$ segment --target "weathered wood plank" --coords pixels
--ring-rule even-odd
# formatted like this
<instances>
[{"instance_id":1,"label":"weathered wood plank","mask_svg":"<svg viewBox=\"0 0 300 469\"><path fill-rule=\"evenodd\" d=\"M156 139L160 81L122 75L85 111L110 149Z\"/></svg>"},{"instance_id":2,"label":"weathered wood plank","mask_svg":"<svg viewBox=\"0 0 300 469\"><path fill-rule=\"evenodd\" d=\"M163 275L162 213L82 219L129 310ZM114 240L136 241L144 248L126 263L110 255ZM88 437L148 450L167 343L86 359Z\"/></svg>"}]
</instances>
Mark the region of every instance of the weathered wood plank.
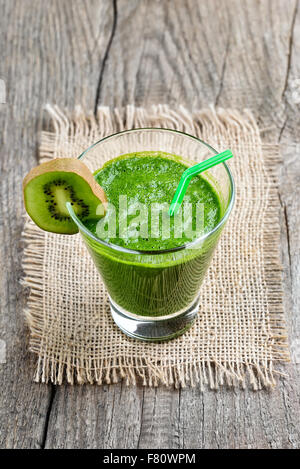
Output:
<instances>
[{"instance_id":1,"label":"weathered wood plank","mask_svg":"<svg viewBox=\"0 0 300 469\"><path fill-rule=\"evenodd\" d=\"M201 107L213 102L222 106L248 107L258 116L263 127L274 127L267 137L276 141L288 116L286 104L283 98L290 66L291 42L290 38L295 25L296 2L242 2L231 1L226 2L173 2L171 9L164 3L132 2L130 15L121 14L125 4L118 1L118 25L104 75L102 99L105 103L119 105L125 102L135 102L141 105L157 102L182 103L189 107ZM235 393L225 390L202 396L198 391L182 390L180 399L179 440L185 447L291 447L299 444L299 393L296 385L297 377L295 365L289 368L290 381L281 381L273 394L262 392L259 396L248 392ZM153 436L159 431L159 426L142 418L142 446L161 446L161 441ZM114 92L113 71L119 68L124 78L118 85L118 93ZM160 403L160 393L156 401L156 408L164 407L165 395ZM177 437L175 430L166 422L167 430L173 433L174 442ZM286 296L290 296L288 281L285 285ZM148 399L149 391L145 389L144 400ZM170 391L176 400L178 391ZM127 44L131 51L134 47L135 53L128 53ZM144 34L139 36L142 23ZM294 288L293 293L294 299L298 294ZM295 219L292 226L297 227ZM132 28L137 25L137 32Z\"/></svg>"},{"instance_id":2,"label":"weathered wood plank","mask_svg":"<svg viewBox=\"0 0 300 469\"><path fill-rule=\"evenodd\" d=\"M0 339L5 341L7 350L6 364L0 364L0 447L40 447L43 443L47 428L47 415L51 398L51 387L32 384L35 359L27 351L27 330L22 312L25 305L25 298L19 281L22 274L20 262L22 249L20 239L23 226L23 209L21 186L23 175L36 163L37 149L37 131L40 126L43 104L48 101L56 102L72 107L76 103L84 102L88 106L94 107L98 79L111 28L112 18L110 2L53 1L49 2L14 0L8 2L4 0L0 2L1 57L0 78L5 81L7 88L7 103L0 105L1 151L0 259L1 270L0 277L1 292L0 301Z\"/></svg>"},{"instance_id":3,"label":"weathered wood plank","mask_svg":"<svg viewBox=\"0 0 300 469\"><path fill-rule=\"evenodd\" d=\"M46 448L97 448L101 447L112 448L120 447L135 448L138 443L141 414L142 388L130 388L120 385L114 386L104 386L100 388L96 386L77 386L71 387L67 386L57 387L50 417L46 444Z\"/></svg>"},{"instance_id":4,"label":"weathered wood plank","mask_svg":"<svg viewBox=\"0 0 300 469\"><path fill-rule=\"evenodd\" d=\"M285 84L290 29L295 5L293 1L265 1L249 0L242 3L238 0L201 2L192 0L186 1L162 2L158 0L140 2L135 0L130 2L118 1L118 13L117 26L104 74L102 90L100 96L102 103L116 106L134 102L139 105L164 102L171 104L181 103L189 108L199 108L210 103L216 103L222 106L248 107L255 111L265 125L273 125L280 126L283 120L281 98Z\"/></svg>"},{"instance_id":5,"label":"weathered wood plank","mask_svg":"<svg viewBox=\"0 0 300 469\"><path fill-rule=\"evenodd\" d=\"M299 173L294 171L293 158L299 120L299 107L290 101L291 79L299 78L299 13L296 9L297 1L248 0L243 2L236 0L203 2L192 0L154 1L118 0L116 12L109 0L83 2L67 0L46 3L36 0L25 8L23 0L7 2L2 1L5 11L1 19L7 38L1 72L9 85L9 107L0 109L0 118L5 130L4 134L1 194L1 228L4 241L0 248L1 261L8 266L8 273L0 276L1 286L6 293L1 299L1 319L9 344L9 364L0 366L2 382L10 383L0 398L0 445L11 447L45 446L51 448L112 448L159 447L180 448L299 447L299 378L296 365L290 366L291 380L281 380L275 391L258 393L226 390L201 394L198 390L179 390L128 388L123 385L96 387L58 387L53 394L49 387L30 384L33 368L28 369L28 357L24 340L24 324L20 314L24 301L17 282L20 275L19 258L21 251L15 242L20 238L22 205L20 193L15 194L23 175L34 162L36 135L42 104L48 100L71 107L78 102L93 108L96 103L117 106L132 103L143 105L161 102L180 103L192 108L214 103L223 106L251 108L260 119L263 126L275 126L268 138L280 138L286 147L281 189L283 208L282 248L285 271L285 298L292 341L299 339L299 320L295 313L299 312L299 231L297 223L298 203L291 190L298 183Z\"/></svg>"},{"instance_id":6,"label":"weathered wood plank","mask_svg":"<svg viewBox=\"0 0 300 469\"><path fill-rule=\"evenodd\" d=\"M290 430L289 435L290 444L299 447L299 437L298 424L295 420L295 414L300 421L299 403L300 399L299 385L300 367L300 269L300 229L299 224L300 202L300 149L299 140L300 118L300 61L299 57L300 43L300 2L298 1L295 6L290 30L288 55L285 86L282 95L285 105L286 116L279 135L283 160L280 189L280 199L282 207L282 247L284 271L285 295L285 308L289 334L292 364L292 371L290 379L282 382L282 392L284 405L286 406L285 419Z\"/></svg>"}]
</instances>

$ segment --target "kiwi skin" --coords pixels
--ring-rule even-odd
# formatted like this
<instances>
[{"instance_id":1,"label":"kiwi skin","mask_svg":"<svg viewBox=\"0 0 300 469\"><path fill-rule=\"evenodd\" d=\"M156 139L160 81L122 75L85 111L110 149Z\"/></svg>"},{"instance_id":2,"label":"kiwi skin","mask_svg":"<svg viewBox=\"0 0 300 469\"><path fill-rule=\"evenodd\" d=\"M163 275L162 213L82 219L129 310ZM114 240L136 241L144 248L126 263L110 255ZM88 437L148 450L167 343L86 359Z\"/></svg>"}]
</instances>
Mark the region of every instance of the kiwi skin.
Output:
<instances>
[{"instance_id":1,"label":"kiwi skin","mask_svg":"<svg viewBox=\"0 0 300 469\"><path fill-rule=\"evenodd\" d=\"M54 195L49 196L50 189L46 189L53 186L67 185L64 197L71 202L75 193L77 197L74 208L81 209L82 220L101 218L105 214L107 202L106 196L103 190L95 180L92 174L84 163L78 159L68 158L58 158L42 164L32 169L24 179L23 184L24 203L26 210L34 222L41 228L46 231L64 234L73 234L78 232L78 228L69 215L65 207L62 215L49 209L54 208L55 202ZM52 197L54 205L47 205L49 197ZM99 213L99 205L103 207Z\"/></svg>"}]
</instances>

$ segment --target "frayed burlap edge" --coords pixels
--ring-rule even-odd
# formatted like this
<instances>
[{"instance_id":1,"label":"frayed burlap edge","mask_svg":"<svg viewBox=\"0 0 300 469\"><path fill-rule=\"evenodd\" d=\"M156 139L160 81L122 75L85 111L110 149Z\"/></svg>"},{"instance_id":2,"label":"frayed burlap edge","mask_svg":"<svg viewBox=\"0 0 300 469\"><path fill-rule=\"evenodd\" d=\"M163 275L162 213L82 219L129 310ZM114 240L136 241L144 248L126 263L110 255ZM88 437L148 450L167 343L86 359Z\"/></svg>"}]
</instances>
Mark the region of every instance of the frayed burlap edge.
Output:
<instances>
[{"instance_id":1,"label":"frayed burlap edge","mask_svg":"<svg viewBox=\"0 0 300 469\"><path fill-rule=\"evenodd\" d=\"M38 360L35 377L35 382L62 384L65 378L70 385L76 383L105 384L115 383L122 379L128 384L135 384L139 381L146 386L157 386L161 384L168 386L182 387L199 385L202 390L206 386L216 390L222 385L245 387L249 383L254 390L266 387L274 387L276 383L274 374L284 374L274 369L274 362L289 361L289 355L283 307L282 272L279 249L280 241L278 185L278 167L280 160L277 145L263 145L264 164L267 178L266 189L268 200L268 208L264 222L263 250L264 254L264 274L270 325L273 359L266 361L235 363L220 362L215 360L165 365L155 361L133 357L123 357L99 360L79 360L75 367L71 362L63 362L58 358L41 353L40 340L43 333L43 281L45 234L28 219L25 224L24 235L26 246L24 252L23 265L24 273L23 286L31 288L25 313L30 329L30 350L38 355ZM242 114L236 111L210 108L191 114L182 107L176 110L171 109L166 105L153 106L147 110L128 105L125 109L112 111L105 107L99 108L97 116L83 112L82 107L77 107L74 113L63 112L56 106L47 105L46 108L51 116L51 131L42 132L40 147L40 160L45 161L54 157L55 146L57 139L70 141L71 155L78 154L86 148L76 148L76 140L78 136L84 137L89 144L111 132L113 118L115 131L120 131L127 128L149 126L153 120L156 126L172 128L194 133L209 122L214 128L230 126L239 127L244 131L260 135L257 125L249 110Z\"/></svg>"}]
</instances>

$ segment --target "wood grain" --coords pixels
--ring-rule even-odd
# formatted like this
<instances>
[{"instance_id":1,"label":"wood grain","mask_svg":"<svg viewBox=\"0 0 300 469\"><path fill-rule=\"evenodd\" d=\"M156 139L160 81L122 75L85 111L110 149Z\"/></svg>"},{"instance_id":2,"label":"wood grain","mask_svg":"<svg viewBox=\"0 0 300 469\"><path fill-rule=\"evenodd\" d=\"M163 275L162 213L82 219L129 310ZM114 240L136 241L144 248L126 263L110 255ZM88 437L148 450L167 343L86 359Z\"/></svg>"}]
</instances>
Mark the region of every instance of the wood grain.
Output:
<instances>
[{"instance_id":1,"label":"wood grain","mask_svg":"<svg viewBox=\"0 0 300 469\"><path fill-rule=\"evenodd\" d=\"M6 341L8 352L6 365L0 364L0 447L19 448L38 447L59 448L299 448L300 434L299 333L300 279L299 224L297 220L300 209L298 196L300 185L299 106L294 88L296 80L300 78L300 9L298 0L188 0L158 1L140 0L53 0L47 3L40 0L0 0L1 11L0 26L3 36L1 43L0 78L5 80L8 89L7 104L0 104L1 146L1 161L0 255L1 261L0 338ZM284 270L285 304L292 349L293 363L288 367L289 379L280 379L275 392L260 392L223 390L202 393L197 389L172 390L168 389L128 388L123 384L99 387L93 386L41 386L32 383L34 359L27 354L27 332L22 315L25 297L19 284L20 275L22 216L21 182L24 175L36 162L37 132L43 123L42 106L47 101L70 107L78 103L93 109L99 104L118 106L133 103L140 105L163 102L175 105L179 103L191 108L206 106L211 103L225 107L250 108L265 129L265 140L281 143L284 158L280 186L282 241L282 255Z\"/></svg>"},{"instance_id":2,"label":"wood grain","mask_svg":"<svg viewBox=\"0 0 300 469\"><path fill-rule=\"evenodd\" d=\"M1 105L0 114L1 142L1 211L0 220L1 242L0 248L1 268L0 278L1 292L0 302L1 312L0 338L6 342L7 350L6 364L0 364L0 447L39 447L43 445L47 429L47 417L52 394L51 386L39 386L32 383L34 368L34 358L27 353L27 331L22 311L25 305L25 297L19 282L22 272L20 263L22 248L20 239L23 226L23 205L21 193L22 180L26 172L36 164L38 137L37 133L41 126L43 105L48 101L58 102L71 107L80 102L93 107L96 99L96 87L111 28L112 14L109 2L84 3L80 1L35 1L12 0L1 2L0 28L2 33L0 76L7 85L7 103Z\"/></svg>"}]
</instances>

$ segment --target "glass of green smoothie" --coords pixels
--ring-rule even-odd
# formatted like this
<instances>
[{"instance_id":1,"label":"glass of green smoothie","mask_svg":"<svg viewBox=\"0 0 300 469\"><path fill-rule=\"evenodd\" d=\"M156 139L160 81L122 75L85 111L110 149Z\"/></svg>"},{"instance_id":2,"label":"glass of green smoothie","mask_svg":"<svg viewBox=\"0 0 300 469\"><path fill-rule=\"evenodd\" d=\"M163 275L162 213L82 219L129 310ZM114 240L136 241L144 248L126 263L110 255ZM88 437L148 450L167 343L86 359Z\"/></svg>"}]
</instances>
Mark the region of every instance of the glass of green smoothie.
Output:
<instances>
[{"instance_id":1,"label":"glass of green smoothie","mask_svg":"<svg viewBox=\"0 0 300 469\"><path fill-rule=\"evenodd\" d=\"M231 172L225 163L216 166L195 177L189 185L181 209L176 217L169 217L168 209L183 172L188 167L218 153L212 147L195 137L173 130L148 128L120 132L102 139L90 147L79 156L93 173L96 180L104 190L108 201L106 216L100 220L82 222L71 209L71 215L78 228L108 291L112 317L121 330L130 337L148 341L158 341L171 339L183 333L193 324L199 309L199 289L220 235L233 206L234 198L234 184Z\"/></svg>"}]
</instances>

